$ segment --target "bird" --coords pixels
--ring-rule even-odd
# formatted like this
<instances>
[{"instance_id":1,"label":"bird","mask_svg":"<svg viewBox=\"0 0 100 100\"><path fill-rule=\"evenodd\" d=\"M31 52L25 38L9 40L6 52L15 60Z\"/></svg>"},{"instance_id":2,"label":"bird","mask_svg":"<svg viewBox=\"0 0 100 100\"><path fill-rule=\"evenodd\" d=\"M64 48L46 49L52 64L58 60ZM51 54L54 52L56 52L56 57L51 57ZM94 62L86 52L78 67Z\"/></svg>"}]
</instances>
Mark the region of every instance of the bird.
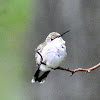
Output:
<instances>
[{"instance_id":1,"label":"bird","mask_svg":"<svg viewBox=\"0 0 100 100\"><path fill-rule=\"evenodd\" d=\"M43 43L39 44L39 45L35 50L36 53L35 54L36 66L37 64L38 68L35 73L34 76L31 81L32 83L39 82L40 84L44 83L47 77L47 76L51 71L57 69L60 65L61 67L61 64L64 60L67 55L66 49L65 42L62 37L62 36L70 31L70 30L67 31L62 34L57 33L59 32L51 32L47 37Z\"/></svg>"}]
</instances>

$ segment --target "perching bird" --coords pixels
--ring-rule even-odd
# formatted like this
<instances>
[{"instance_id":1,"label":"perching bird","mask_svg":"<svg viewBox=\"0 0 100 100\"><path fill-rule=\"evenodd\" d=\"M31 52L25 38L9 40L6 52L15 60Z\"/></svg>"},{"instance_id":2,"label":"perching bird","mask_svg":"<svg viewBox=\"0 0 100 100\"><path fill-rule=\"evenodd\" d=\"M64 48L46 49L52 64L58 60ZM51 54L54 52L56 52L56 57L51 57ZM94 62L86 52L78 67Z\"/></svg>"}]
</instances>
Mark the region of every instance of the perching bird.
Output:
<instances>
[{"instance_id":1,"label":"perching bird","mask_svg":"<svg viewBox=\"0 0 100 100\"><path fill-rule=\"evenodd\" d=\"M62 62L65 58L67 54L66 51L65 41L62 39L62 36L66 33L70 31L68 31L60 35L59 33L55 32L50 33L47 37L45 41L37 47L35 56L37 67L38 65L38 68L31 82L33 83L37 81L41 83L44 83L47 76L50 72L51 71L55 69L60 66Z\"/></svg>"}]
</instances>

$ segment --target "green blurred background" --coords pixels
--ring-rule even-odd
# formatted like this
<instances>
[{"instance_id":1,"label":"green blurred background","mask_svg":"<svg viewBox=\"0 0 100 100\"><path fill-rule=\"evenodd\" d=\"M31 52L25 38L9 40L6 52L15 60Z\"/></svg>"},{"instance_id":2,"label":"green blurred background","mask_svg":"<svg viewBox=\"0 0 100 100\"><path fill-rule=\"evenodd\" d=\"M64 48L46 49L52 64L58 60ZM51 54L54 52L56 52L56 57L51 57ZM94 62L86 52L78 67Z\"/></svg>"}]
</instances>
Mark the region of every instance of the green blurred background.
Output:
<instances>
[{"instance_id":1,"label":"green blurred background","mask_svg":"<svg viewBox=\"0 0 100 100\"><path fill-rule=\"evenodd\" d=\"M0 0L0 100L22 100L22 95L21 97L22 89L23 78L24 72L24 67L23 69L24 63L24 55L22 49L22 45L24 41L24 37L25 37L27 32L29 28L29 18L31 6L32 0Z\"/></svg>"},{"instance_id":2,"label":"green blurred background","mask_svg":"<svg viewBox=\"0 0 100 100\"><path fill-rule=\"evenodd\" d=\"M100 5L100 0L0 0L0 80L0 100L100 100L100 70L99 68L89 73L80 72L70 77L70 73L63 71L53 71L49 74L47 79L45 83L41 85L39 83L31 84L31 80L37 68L35 64L34 54L34 50L38 45L40 43L44 41L47 35L51 32L55 31L61 33L66 31L71 30L65 37L63 37L66 42L67 50L68 55L64 62L62 66L66 68L74 69L82 67L83 68L88 68L95 65L100 62Z\"/></svg>"}]
</instances>

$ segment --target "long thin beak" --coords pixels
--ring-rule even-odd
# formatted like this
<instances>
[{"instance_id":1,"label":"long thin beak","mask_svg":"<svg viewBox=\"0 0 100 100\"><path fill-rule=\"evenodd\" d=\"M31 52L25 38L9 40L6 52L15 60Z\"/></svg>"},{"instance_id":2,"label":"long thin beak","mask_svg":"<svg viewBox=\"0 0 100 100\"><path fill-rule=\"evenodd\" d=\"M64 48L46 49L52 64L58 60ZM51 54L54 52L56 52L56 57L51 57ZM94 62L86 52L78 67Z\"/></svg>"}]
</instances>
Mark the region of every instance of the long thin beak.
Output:
<instances>
[{"instance_id":1,"label":"long thin beak","mask_svg":"<svg viewBox=\"0 0 100 100\"><path fill-rule=\"evenodd\" d=\"M59 36L55 37L57 38L61 37L65 34L69 32L71 30L69 30L63 33Z\"/></svg>"},{"instance_id":2,"label":"long thin beak","mask_svg":"<svg viewBox=\"0 0 100 100\"><path fill-rule=\"evenodd\" d=\"M65 32L60 35L59 37L61 37L65 34L69 32L71 30L69 30Z\"/></svg>"}]
</instances>

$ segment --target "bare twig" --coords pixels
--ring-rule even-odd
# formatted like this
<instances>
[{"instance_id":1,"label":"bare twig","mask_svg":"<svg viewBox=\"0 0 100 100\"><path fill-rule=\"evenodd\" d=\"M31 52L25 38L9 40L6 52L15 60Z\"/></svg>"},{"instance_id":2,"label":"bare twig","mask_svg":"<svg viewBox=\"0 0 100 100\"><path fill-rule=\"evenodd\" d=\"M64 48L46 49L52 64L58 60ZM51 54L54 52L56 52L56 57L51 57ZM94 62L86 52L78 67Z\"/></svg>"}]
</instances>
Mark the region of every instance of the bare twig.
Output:
<instances>
[{"instance_id":1,"label":"bare twig","mask_svg":"<svg viewBox=\"0 0 100 100\"><path fill-rule=\"evenodd\" d=\"M80 68L73 70L68 69L70 68L65 68L59 67L55 69L64 70L72 73L72 76L75 72L82 71L87 72L91 72L91 71L96 69L96 68L100 67L100 63L92 67L87 69Z\"/></svg>"},{"instance_id":2,"label":"bare twig","mask_svg":"<svg viewBox=\"0 0 100 100\"><path fill-rule=\"evenodd\" d=\"M100 63L98 63L98 64L92 67L87 69L80 68L73 70L71 70L68 68L57 67L57 68L53 70L59 69L60 70L64 70L72 73L72 75L76 72L80 71L87 72L91 72L91 71L96 69L96 68L100 67ZM41 63L46 65L43 61L42 63L43 59L43 58L40 52L37 51L38 55L39 54L41 58Z\"/></svg>"}]
</instances>

